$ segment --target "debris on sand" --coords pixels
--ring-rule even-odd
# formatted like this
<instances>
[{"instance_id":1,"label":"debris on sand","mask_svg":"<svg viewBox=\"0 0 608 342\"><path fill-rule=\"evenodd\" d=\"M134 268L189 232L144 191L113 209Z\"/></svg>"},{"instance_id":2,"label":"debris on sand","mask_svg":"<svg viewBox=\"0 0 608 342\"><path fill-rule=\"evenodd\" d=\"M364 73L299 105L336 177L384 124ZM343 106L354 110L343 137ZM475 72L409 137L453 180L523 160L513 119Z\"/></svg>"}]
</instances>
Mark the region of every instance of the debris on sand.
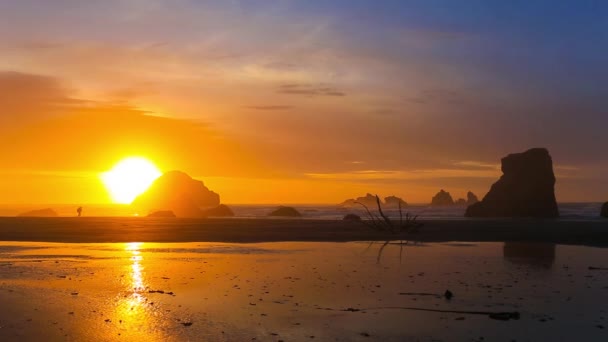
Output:
<instances>
[{"instance_id":1,"label":"debris on sand","mask_svg":"<svg viewBox=\"0 0 608 342\"><path fill-rule=\"evenodd\" d=\"M444 294L444 297L448 300L449 300L453 297L453 293L449 290L446 290Z\"/></svg>"},{"instance_id":2,"label":"debris on sand","mask_svg":"<svg viewBox=\"0 0 608 342\"><path fill-rule=\"evenodd\" d=\"M608 267L596 267L590 266L589 265L588 270L599 270L608 271Z\"/></svg>"},{"instance_id":3,"label":"debris on sand","mask_svg":"<svg viewBox=\"0 0 608 342\"><path fill-rule=\"evenodd\" d=\"M403 310L426 311L430 312L451 313L461 314L480 315L486 315L491 319L508 321L507 320L520 320L520 312L502 312L480 311L470 311L452 310L432 309L428 308L408 307L401 307L389 306L387 307L376 307L360 309L348 308L340 311L354 312L363 311L379 310L390 309ZM461 320L461 317L457 317L456 320Z\"/></svg>"}]
</instances>

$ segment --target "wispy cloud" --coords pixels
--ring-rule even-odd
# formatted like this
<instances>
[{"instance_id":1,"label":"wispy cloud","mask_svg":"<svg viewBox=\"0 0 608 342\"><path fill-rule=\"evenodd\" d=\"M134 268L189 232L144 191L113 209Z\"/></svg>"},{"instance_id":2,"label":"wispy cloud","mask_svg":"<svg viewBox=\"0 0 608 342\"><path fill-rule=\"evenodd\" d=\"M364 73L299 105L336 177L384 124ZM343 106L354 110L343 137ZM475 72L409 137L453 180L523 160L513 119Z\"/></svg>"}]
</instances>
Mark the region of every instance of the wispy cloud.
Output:
<instances>
[{"instance_id":1,"label":"wispy cloud","mask_svg":"<svg viewBox=\"0 0 608 342\"><path fill-rule=\"evenodd\" d=\"M401 170L368 170L334 173L310 173L306 174L307 177L319 179L331 179L348 181L359 180L377 180L381 179L388 180L401 180L405 181L420 180L454 178L496 178L500 174L494 170L473 170L451 169L428 169L426 170L413 170L409 171Z\"/></svg>"},{"instance_id":2,"label":"wispy cloud","mask_svg":"<svg viewBox=\"0 0 608 342\"><path fill-rule=\"evenodd\" d=\"M323 84L314 85L312 84L283 84L278 87L277 92L283 94L299 95L312 96L347 96L344 92L339 90L336 88Z\"/></svg>"},{"instance_id":3,"label":"wispy cloud","mask_svg":"<svg viewBox=\"0 0 608 342\"><path fill-rule=\"evenodd\" d=\"M292 109L293 107L294 106L280 105L257 105L255 106L245 106L245 108L256 110L271 111Z\"/></svg>"},{"instance_id":4,"label":"wispy cloud","mask_svg":"<svg viewBox=\"0 0 608 342\"><path fill-rule=\"evenodd\" d=\"M501 166L500 164L483 162L481 161L472 161L468 160L470 161L458 161L453 163L454 166L460 167L466 169L481 169L500 170Z\"/></svg>"}]
</instances>

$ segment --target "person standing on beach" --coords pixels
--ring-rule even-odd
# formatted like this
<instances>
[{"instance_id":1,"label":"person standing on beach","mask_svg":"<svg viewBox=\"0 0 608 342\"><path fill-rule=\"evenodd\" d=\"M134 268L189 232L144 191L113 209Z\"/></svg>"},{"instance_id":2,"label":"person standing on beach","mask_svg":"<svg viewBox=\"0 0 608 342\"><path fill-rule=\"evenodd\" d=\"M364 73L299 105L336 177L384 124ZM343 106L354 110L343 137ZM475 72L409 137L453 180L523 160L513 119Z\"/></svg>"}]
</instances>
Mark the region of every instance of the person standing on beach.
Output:
<instances>
[{"instance_id":1,"label":"person standing on beach","mask_svg":"<svg viewBox=\"0 0 608 342\"><path fill-rule=\"evenodd\" d=\"M77 216L80 217L81 217L82 211L83 208L81 206L77 208Z\"/></svg>"}]
</instances>

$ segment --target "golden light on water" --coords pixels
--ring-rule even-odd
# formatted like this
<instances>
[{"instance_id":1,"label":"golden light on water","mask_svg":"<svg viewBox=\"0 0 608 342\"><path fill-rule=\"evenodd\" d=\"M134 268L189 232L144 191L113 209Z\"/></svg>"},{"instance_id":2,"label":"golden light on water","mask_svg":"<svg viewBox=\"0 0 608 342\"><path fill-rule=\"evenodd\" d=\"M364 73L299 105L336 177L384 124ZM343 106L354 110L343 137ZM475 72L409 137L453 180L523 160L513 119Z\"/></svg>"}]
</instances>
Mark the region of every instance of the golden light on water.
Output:
<instances>
[{"instance_id":1,"label":"golden light on water","mask_svg":"<svg viewBox=\"0 0 608 342\"><path fill-rule=\"evenodd\" d=\"M141 250L144 243L138 242L125 243L124 252L129 261L125 266L124 283L123 281L124 290L116 300L111 323L116 324L120 332L121 339L137 341L165 341L169 339L163 335L162 331L158 329L161 324L157 320L159 316L158 309L146 296L148 285L145 279L145 268L142 264L144 259Z\"/></svg>"},{"instance_id":2,"label":"golden light on water","mask_svg":"<svg viewBox=\"0 0 608 342\"><path fill-rule=\"evenodd\" d=\"M143 243L139 242L126 243L125 250L128 254L130 259L130 263L128 267L128 272L126 286L128 287L127 294L120 301L116 309L116 313L126 321L128 317L140 319L144 317L145 306L146 298L142 295L146 288L143 275L144 268L141 264L143 257L140 250Z\"/></svg>"},{"instance_id":3,"label":"golden light on water","mask_svg":"<svg viewBox=\"0 0 608 342\"><path fill-rule=\"evenodd\" d=\"M126 250L132 254L131 259L132 261L131 268L132 288L133 286L134 295L139 295L145 288L143 280L142 273L143 268L140 263L143 259L141 255L140 249L143 243L139 242L133 242L131 243L127 243Z\"/></svg>"}]
</instances>

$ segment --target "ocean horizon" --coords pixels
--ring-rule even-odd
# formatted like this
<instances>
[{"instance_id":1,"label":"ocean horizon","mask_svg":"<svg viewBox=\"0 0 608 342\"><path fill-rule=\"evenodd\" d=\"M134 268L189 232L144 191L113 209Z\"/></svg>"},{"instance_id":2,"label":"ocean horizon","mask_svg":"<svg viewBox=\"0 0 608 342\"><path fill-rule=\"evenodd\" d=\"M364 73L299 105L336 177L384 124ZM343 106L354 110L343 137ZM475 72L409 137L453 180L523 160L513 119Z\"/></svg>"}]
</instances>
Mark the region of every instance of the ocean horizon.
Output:
<instances>
[{"instance_id":1,"label":"ocean horizon","mask_svg":"<svg viewBox=\"0 0 608 342\"><path fill-rule=\"evenodd\" d=\"M282 205L293 207L300 211L303 219L339 220L349 213L353 213L365 217L364 209L358 206L352 207L343 207L339 205L323 204L227 204L233 211L236 218L266 218L271 211ZM432 206L428 204L411 204L403 208L403 212L418 216L421 220L461 219L465 220L464 214L467 206L456 205L452 206ZM561 219L579 220L598 219L602 202L565 202L558 204ZM47 208L51 208L57 212L60 217L76 216L76 209L81 205L73 204L40 204L38 205L0 205L0 217L15 216L26 211ZM121 217L146 216L146 214L138 213L127 205L98 204L83 205L83 217ZM389 217L399 217L399 212L395 209L383 209Z\"/></svg>"}]
</instances>

